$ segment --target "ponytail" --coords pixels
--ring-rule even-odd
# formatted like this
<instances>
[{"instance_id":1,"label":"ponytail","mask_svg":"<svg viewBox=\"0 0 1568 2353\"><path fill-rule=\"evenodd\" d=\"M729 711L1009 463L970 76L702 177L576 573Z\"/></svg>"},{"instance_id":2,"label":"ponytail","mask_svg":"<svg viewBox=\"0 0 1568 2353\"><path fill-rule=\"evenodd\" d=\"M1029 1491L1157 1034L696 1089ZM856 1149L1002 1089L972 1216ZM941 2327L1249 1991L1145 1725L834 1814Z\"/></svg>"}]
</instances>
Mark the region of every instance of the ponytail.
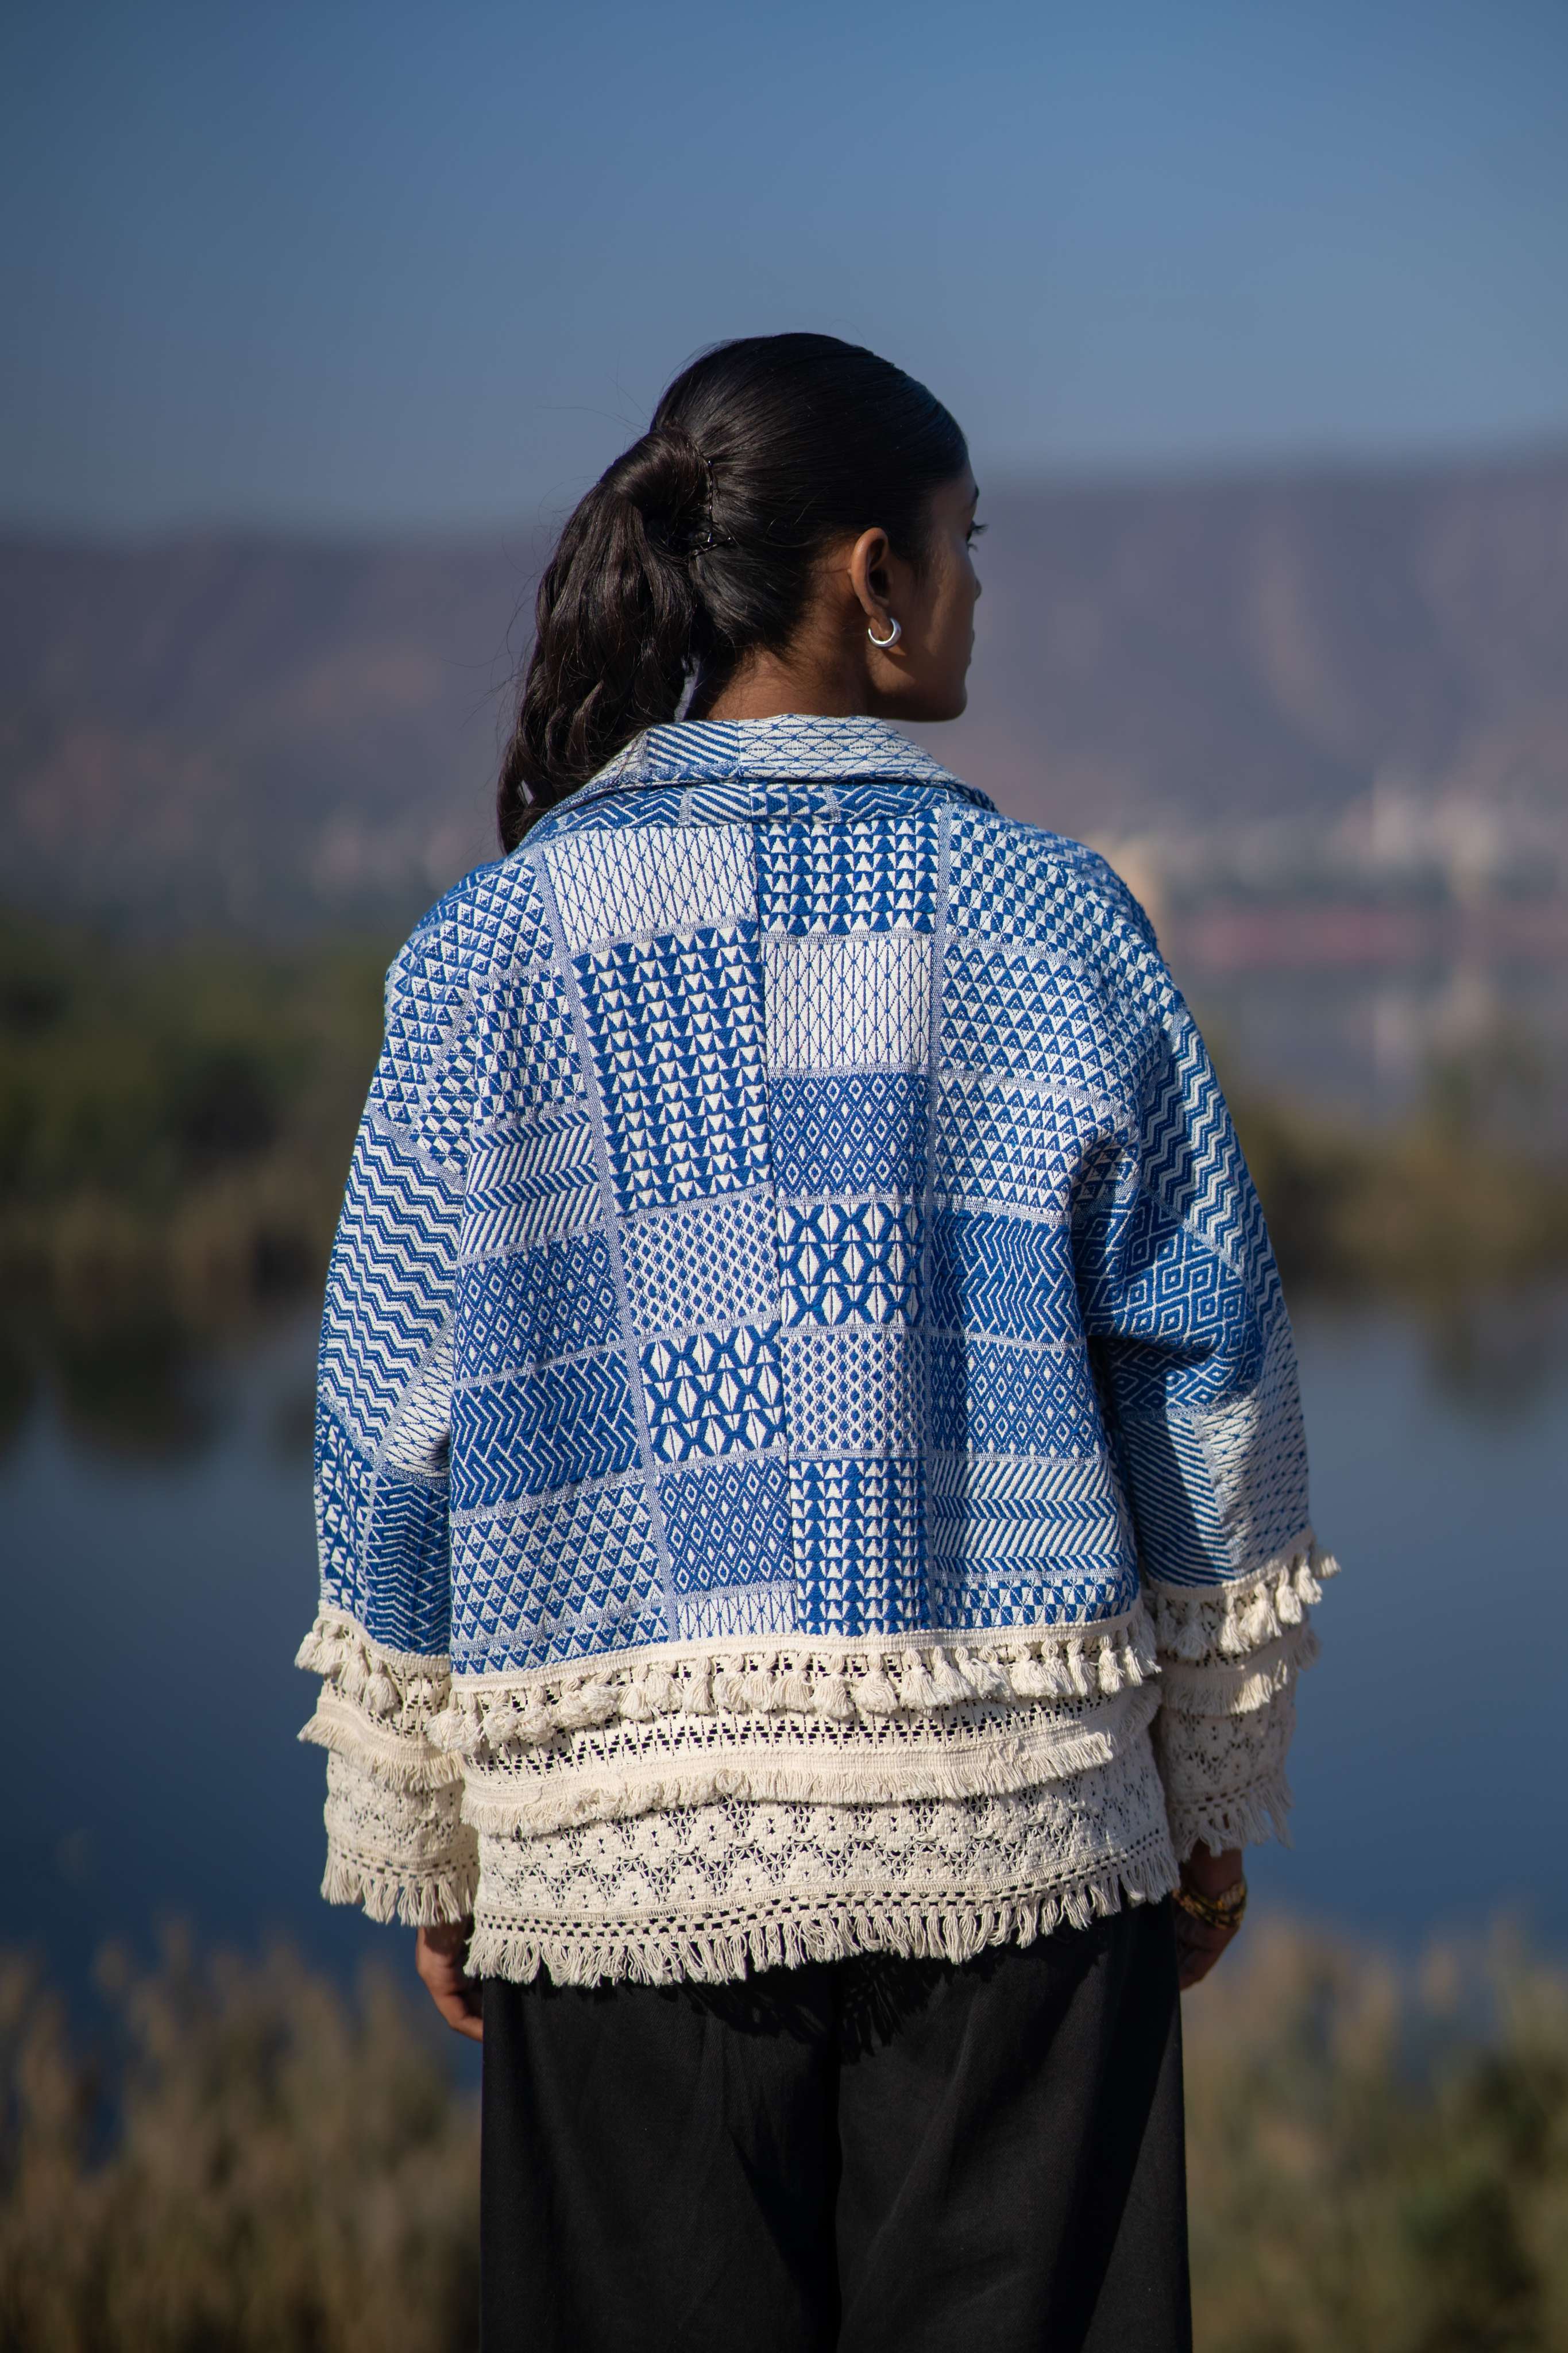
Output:
<instances>
[{"instance_id":1,"label":"ponytail","mask_svg":"<svg viewBox=\"0 0 1568 2353\"><path fill-rule=\"evenodd\" d=\"M571 515L537 591L535 639L497 794L501 846L511 850L535 818L588 779L645 727L672 720L692 681L698 701L711 701L747 649L787 644L805 607L815 557L835 536L880 524L901 554L918 554L930 492L960 473L968 453L956 423L928 390L875 354L831 337L800 334L742 340L716 347L677 378L660 402L649 431L615 461Z\"/></svg>"}]
</instances>

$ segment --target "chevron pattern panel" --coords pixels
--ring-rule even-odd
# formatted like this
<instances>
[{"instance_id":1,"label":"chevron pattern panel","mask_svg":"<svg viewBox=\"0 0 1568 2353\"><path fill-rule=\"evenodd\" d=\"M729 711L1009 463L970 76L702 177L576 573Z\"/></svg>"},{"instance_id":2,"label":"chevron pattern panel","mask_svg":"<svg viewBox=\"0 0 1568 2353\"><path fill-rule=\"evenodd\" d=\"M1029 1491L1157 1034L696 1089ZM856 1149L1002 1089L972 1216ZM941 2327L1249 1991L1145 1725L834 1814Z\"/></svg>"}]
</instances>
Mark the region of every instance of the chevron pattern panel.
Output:
<instances>
[{"instance_id":1,"label":"chevron pattern panel","mask_svg":"<svg viewBox=\"0 0 1568 2353\"><path fill-rule=\"evenodd\" d=\"M322 1337L318 1494L323 1584L368 1627L400 1648L450 1651L460 1671L526 1666L665 1640L1089 1622L1126 1607L1141 1572L1197 1584L1241 1575L1289 1547L1306 1525L1306 1464L1289 1335L1267 1235L1207 1056L1135 902L1093 852L1007 819L879 722L792 719L655 728L533 828L514 856L466 879L422 923L388 975L387 1029L332 1261Z\"/></svg>"}]
</instances>

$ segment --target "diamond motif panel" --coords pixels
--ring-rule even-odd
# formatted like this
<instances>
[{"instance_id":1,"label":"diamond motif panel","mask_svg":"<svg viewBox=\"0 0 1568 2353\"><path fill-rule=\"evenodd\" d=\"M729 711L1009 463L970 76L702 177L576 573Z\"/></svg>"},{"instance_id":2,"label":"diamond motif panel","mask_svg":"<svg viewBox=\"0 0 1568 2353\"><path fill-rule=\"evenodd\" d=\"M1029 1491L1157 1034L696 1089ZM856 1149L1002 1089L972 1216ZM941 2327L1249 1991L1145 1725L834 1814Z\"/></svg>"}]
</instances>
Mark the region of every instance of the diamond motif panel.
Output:
<instances>
[{"instance_id":1,"label":"diamond motif panel","mask_svg":"<svg viewBox=\"0 0 1568 2353\"><path fill-rule=\"evenodd\" d=\"M967 1448L980 1452L1093 1454L1104 1449L1105 1433L1087 1356L1082 1348L1028 1348L980 1337L932 1337L932 1445L942 1450Z\"/></svg>"},{"instance_id":2,"label":"diamond motif panel","mask_svg":"<svg viewBox=\"0 0 1568 2353\"><path fill-rule=\"evenodd\" d=\"M842 1074L775 1074L770 1082L769 1099L775 1177L782 1192L905 1192L918 1197L923 1189L927 1090L925 1075L903 1071Z\"/></svg>"},{"instance_id":3,"label":"diamond motif panel","mask_svg":"<svg viewBox=\"0 0 1568 2353\"><path fill-rule=\"evenodd\" d=\"M908 1325L876 1326L850 1324L831 1329L805 1326L787 1330L783 1337L786 1408L792 1451L798 1454L914 1454L920 1448L924 1409L922 1337Z\"/></svg>"},{"instance_id":4,"label":"diamond motif panel","mask_svg":"<svg viewBox=\"0 0 1568 2353\"><path fill-rule=\"evenodd\" d=\"M710 1588L788 1582L793 1573L787 1467L781 1458L731 1458L719 1464L661 1478L658 1485L675 1590L679 1597Z\"/></svg>"},{"instance_id":5,"label":"diamond motif panel","mask_svg":"<svg viewBox=\"0 0 1568 2353\"><path fill-rule=\"evenodd\" d=\"M942 1052L944 1064L961 1070L987 1071L1120 1102L1137 1094L1145 1057L1146 1025L1141 1007L1134 1010L1108 998L1104 979L1091 974L1076 959L1055 951L967 943L955 939L947 958L943 1001Z\"/></svg>"},{"instance_id":6,"label":"diamond motif panel","mask_svg":"<svg viewBox=\"0 0 1568 2353\"><path fill-rule=\"evenodd\" d=\"M634 1324L643 1335L721 1329L742 1323L772 1324L779 1314L778 1255L771 1194L760 1191L726 1195L666 1211L655 1211L628 1222L623 1230L622 1244Z\"/></svg>"},{"instance_id":7,"label":"diamond motif panel","mask_svg":"<svg viewBox=\"0 0 1568 2353\"><path fill-rule=\"evenodd\" d=\"M456 1324L460 1341L456 1370L458 1380L533 1366L574 1352L616 1345L620 1335L619 1308L605 1236L599 1231L466 1267L458 1276Z\"/></svg>"},{"instance_id":8,"label":"diamond motif panel","mask_svg":"<svg viewBox=\"0 0 1568 2353\"><path fill-rule=\"evenodd\" d=\"M479 1061L478 1084L484 1099L487 1122L492 1125L510 1125L552 1105L581 1098L585 1091L576 1052L567 993L560 975L548 966L535 966L510 973L494 984L490 996L489 1018Z\"/></svg>"}]
</instances>

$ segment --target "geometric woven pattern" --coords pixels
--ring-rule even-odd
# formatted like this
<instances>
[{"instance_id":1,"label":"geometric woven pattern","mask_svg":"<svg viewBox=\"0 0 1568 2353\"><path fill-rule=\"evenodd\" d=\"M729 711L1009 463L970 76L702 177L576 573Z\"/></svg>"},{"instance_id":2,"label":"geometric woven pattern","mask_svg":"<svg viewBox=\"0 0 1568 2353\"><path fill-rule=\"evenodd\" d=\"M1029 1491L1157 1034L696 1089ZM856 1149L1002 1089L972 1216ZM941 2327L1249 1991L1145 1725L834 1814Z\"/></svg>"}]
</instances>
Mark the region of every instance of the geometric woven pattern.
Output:
<instances>
[{"instance_id":1,"label":"geometric woven pattern","mask_svg":"<svg viewBox=\"0 0 1568 2353\"><path fill-rule=\"evenodd\" d=\"M531 1666L684 1638L1088 1624L1127 1609L1141 1571L1169 1585L1223 1585L1289 1551L1307 1525L1305 1453L1288 1323L1264 1225L1207 1055L1135 902L1093 852L1005 818L879 721L782 720L654 728L529 834L519 852L458 884L420 924L388 976L386 1029L329 1274L321 1352L317 1500L325 1595L393 1651L451 1654L458 1673Z\"/></svg>"}]
</instances>

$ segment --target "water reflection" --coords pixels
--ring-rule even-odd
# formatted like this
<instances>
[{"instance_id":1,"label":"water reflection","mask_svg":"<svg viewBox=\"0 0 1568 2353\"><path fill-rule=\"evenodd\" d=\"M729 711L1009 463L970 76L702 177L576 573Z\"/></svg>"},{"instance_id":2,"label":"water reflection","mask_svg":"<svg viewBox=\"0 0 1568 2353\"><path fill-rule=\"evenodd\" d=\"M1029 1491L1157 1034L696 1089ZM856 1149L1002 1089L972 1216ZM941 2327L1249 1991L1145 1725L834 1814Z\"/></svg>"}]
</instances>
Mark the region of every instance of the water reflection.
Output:
<instances>
[{"instance_id":1,"label":"water reflection","mask_svg":"<svg viewBox=\"0 0 1568 2353\"><path fill-rule=\"evenodd\" d=\"M77 1972L107 1933L139 1932L173 1911L205 1931L251 1945L279 1925L333 1964L385 1946L384 1932L320 1905L321 1760L295 1743L309 1694L289 1662L315 1596L308 1448L314 1314L227 1350L182 1351L164 1336L155 1375L121 1343L39 1384L0 1476L14 1657L30 1662L10 1699L15 1783L4 1820L1 1936L45 1942L58 1968ZM1568 1693L1568 1622L1561 1607L1562 1529L1568 1521L1568 1452L1560 1440L1568 1358L1568 1301L1491 1301L1423 1320L1309 1307L1298 1320L1320 1531L1346 1564L1320 1611L1324 1657L1303 1688L1292 1778L1299 1795L1295 1851L1260 1850L1251 1870L1259 1894L1404 1943L1515 1906L1545 1936L1568 1941L1568 1891L1560 1870L1560 1726Z\"/></svg>"}]
</instances>

